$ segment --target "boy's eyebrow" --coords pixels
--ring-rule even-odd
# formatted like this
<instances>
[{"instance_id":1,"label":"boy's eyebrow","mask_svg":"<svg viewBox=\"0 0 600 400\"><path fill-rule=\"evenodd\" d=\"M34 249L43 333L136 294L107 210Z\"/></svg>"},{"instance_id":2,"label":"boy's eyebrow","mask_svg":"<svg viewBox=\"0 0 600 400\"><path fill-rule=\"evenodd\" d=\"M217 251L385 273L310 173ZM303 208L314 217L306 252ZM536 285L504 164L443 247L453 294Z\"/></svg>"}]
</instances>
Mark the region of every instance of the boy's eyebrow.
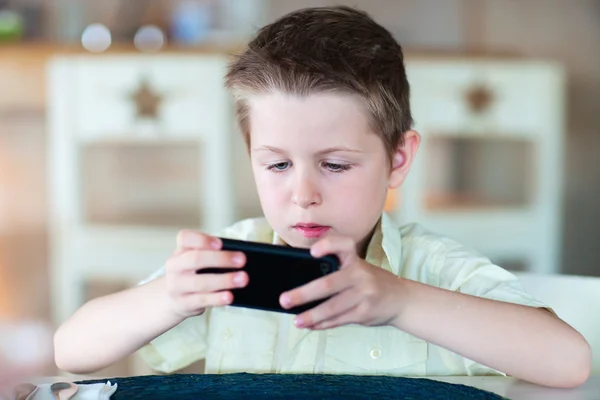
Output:
<instances>
[{"instance_id":1,"label":"boy's eyebrow","mask_svg":"<svg viewBox=\"0 0 600 400\"><path fill-rule=\"evenodd\" d=\"M327 148L318 152L318 154L326 154L336 152L350 152L359 153L363 152L357 149L347 148L349 147L340 146L342 147L335 147Z\"/></svg>"},{"instance_id":2,"label":"boy's eyebrow","mask_svg":"<svg viewBox=\"0 0 600 400\"><path fill-rule=\"evenodd\" d=\"M277 153L285 153L285 151L281 149L274 147L266 145L264 145L256 148L252 149L253 153L255 151L269 151Z\"/></svg>"}]
</instances>

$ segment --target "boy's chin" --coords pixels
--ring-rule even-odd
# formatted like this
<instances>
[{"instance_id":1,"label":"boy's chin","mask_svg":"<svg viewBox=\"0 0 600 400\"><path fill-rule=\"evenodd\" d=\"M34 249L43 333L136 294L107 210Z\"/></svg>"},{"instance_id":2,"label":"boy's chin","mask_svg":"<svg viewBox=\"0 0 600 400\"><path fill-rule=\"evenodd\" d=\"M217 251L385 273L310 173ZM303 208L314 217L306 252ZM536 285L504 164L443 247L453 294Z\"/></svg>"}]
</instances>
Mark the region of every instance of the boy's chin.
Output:
<instances>
[{"instance_id":1,"label":"boy's chin","mask_svg":"<svg viewBox=\"0 0 600 400\"><path fill-rule=\"evenodd\" d=\"M293 233L286 238L282 238L289 246L297 248L303 248L308 249L312 247L316 243L328 236L328 233L318 237L306 237L301 234L296 232L291 232Z\"/></svg>"},{"instance_id":2,"label":"boy's chin","mask_svg":"<svg viewBox=\"0 0 600 400\"><path fill-rule=\"evenodd\" d=\"M314 243L315 243L319 240L317 239L316 239L294 238L296 239L290 240L286 240L285 242L290 246L295 248L299 248L310 249Z\"/></svg>"}]
</instances>

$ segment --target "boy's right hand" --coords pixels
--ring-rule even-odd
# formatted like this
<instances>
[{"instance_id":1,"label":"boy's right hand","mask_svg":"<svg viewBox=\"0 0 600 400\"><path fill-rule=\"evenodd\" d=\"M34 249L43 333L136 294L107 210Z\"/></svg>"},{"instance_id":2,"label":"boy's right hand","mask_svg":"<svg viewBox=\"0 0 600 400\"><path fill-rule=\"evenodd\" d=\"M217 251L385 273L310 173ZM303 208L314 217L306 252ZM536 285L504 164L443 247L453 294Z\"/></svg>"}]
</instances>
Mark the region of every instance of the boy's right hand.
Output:
<instances>
[{"instance_id":1,"label":"boy's right hand","mask_svg":"<svg viewBox=\"0 0 600 400\"><path fill-rule=\"evenodd\" d=\"M180 232L177 237L177 249L172 257L170 257L165 266L165 274L166 290L172 311L179 316L185 318L202 314L206 308L211 307L229 305L233 300L233 294L228 290L246 286L249 278L246 272L242 271L214 274L196 274L197 270L208 268L242 268L246 261L244 253L220 250L222 245L221 239L195 231L185 230Z\"/></svg>"}]
</instances>

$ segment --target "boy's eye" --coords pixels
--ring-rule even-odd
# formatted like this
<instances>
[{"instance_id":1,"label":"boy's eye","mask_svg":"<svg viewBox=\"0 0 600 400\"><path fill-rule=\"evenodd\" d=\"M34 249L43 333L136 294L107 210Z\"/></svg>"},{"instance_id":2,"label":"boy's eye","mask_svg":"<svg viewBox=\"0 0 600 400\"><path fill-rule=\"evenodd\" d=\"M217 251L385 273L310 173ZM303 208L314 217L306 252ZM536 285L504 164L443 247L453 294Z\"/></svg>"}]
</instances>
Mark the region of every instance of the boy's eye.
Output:
<instances>
[{"instance_id":1,"label":"boy's eye","mask_svg":"<svg viewBox=\"0 0 600 400\"><path fill-rule=\"evenodd\" d=\"M332 172L336 172L336 173L345 171L350 169L352 167L350 166L351 165L334 163L333 163L326 162L322 163L322 166L326 168Z\"/></svg>"},{"instance_id":2,"label":"boy's eye","mask_svg":"<svg viewBox=\"0 0 600 400\"><path fill-rule=\"evenodd\" d=\"M281 162L277 163L268 165L267 169L276 172L282 172L289 168L290 164L290 162Z\"/></svg>"}]
</instances>

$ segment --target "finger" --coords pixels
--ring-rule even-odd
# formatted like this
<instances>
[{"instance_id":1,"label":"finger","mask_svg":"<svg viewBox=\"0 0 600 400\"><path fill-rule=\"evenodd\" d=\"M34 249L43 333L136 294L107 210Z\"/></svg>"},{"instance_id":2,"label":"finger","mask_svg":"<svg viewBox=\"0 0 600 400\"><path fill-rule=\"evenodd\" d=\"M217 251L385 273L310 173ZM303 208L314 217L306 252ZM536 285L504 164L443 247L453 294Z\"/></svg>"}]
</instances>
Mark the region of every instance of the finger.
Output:
<instances>
[{"instance_id":1,"label":"finger","mask_svg":"<svg viewBox=\"0 0 600 400\"><path fill-rule=\"evenodd\" d=\"M210 293L194 294L190 294L183 297L182 301L187 310L200 311L206 308L211 307L215 307L228 305L233 302L233 294L228 291L223 292Z\"/></svg>"},{"instance_id":2,"label":"finger","mask_svg":"<svg viewBox=\"0 0 600 400\"><path fill-rule=\"evenodd\" d=\"M177 257L182 254L188 250L181 248L176 248L172 255L172 257Z\"/></svg>"},{"instance_id":3,"label":"finger","mask_svg":"<svg viewBox=\"0 0 600 400\"><path fill-rule=\"evenodd\" d=\"M307 328L313 330L321 330L330 329L341 326L357 322L356 320L355 311L359 308L356 304L354 307L341 314L329 319L323 321Z\"/></svg>"},{"instance_id":4,"label":"finger","mask_svg":"<svg viewBox=\"0 0 600 400\"><path fill-rule=\"evenodd\" d=\"M293 319L297 327L307 327L309 328L328 320L333 319L346 313L357 306L360 300L355 291L349 290L345 290L314 308L298 315Z\"/></svg>"},{"instance_id":5,"label":"finger","mask_svg":"<svg viewBox=\"0 0 600 400\"><path fill-rule=\"evenodd\" d=\"M282 293L279 300L282 307L288 309L293 307L329 297L350 287L352 283L349 278L349 274L341 270L312 281L302 286L286 292Z\"/></svg>"},{"instance_id":6,"label":"finger","mask_svg":"<svg viewBox=\"0 0 600 400\"><path fill-rule=\"evenodd\" d=\"M209 293L226 290L244 287L249 283L249 277L247 273L243 271L238 271L240 272L217 274L211 274L179 276L175 283L176 287L174 291L185 294L200 293Z\"/></svg>"},{"instance_id":7,"label":"finger","mask_svg":"<svg viewBox=\"0 0 600 400\"><path fill-rule=\"evenodd\" d=\"M356 247L356 243L351 238L336 236L329 236L324 239L314 244L311 248L311 255L314 257L321 257L332 254L337 256L339 259L342 267L346 265L350 265L357 256Z\"/></svg>"},{"instance_id":8,"label":"finger","mask_svg":"<svg viewBox=\"0 0 600 400\"><path fill-rule=\"evenodd\" d=\"M168 267L177 272L194 272L200 269L211 268L240 268L244 266L246 259L244 253L231 251L203 250L188 250L177 256L171 258L168 262Z\"/></svg>"},{"instance_id":9,"label":"finger","mask_svg":"<svg viewBox=\"0 0 600 400\"><path fill-rule=\"evenodd\" d=\"M208 235L198 231L190 230L181 230L178 234L176 239L177 245L177 249L212 249L217 250L221 248L222 244L221 240L219 238Z\"/></svg>"}]
</instances>

